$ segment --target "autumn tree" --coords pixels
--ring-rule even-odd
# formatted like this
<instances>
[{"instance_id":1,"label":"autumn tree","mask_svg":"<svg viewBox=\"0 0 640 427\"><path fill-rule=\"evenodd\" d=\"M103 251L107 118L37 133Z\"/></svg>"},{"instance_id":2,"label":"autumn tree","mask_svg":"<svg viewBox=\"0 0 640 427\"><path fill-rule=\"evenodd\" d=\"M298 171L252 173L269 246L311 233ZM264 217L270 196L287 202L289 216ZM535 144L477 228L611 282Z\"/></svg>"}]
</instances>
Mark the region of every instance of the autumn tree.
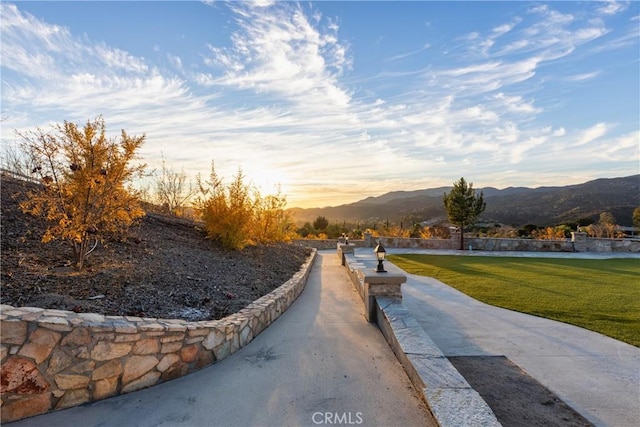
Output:
<instances>
[{"instance_id":1,"label":"autumn tree","mask_svg":"<svg viewBox=\"0 0 640 427\"><path fill-rule=\"evenodd\" d=\"M286 197L279 187L276 193L263 196L256 190L254 194L254 206L255 214L253 230L253 239L259 243L265 243L277 241L285 241L290 240L294 233L294 224L286 210Z\"/></svg>"},{"instance_id":2,"label":"autumn tree","mask_svg":"<svg viewBox=\"0 0 640 427\"><path fill-rule=\"evenodd\" d=\"M241 214L241 218L232 218L232 207L226 189L216 171L214 162L212 162L210 176L208 181L204 181L201 176L196 177L201 196L196 199L195 205L202 217L208 237L219 242L225 247L234 248L240 248L245 245L248 232L242 228L242 223L247 221L238 206L241 199L239 194L235 194L235 215ZM243 193L248 195L249 190L242 181L243 175L239 169L236 179L236 193Z\"/></svg>"},{"instance_id":3,"label":"autumn tree","mask_svg":"<svg viewBox=\"0 0 640 427\"><path fill-rule=\"evenodd\" d=\"M444 206L450 222L460 228L460 250L464 250L464 230L465 226L472 224L475 220L486 208L486 204L483 199L483 193L476 195L472 183L467 183L464 178L460 178L460 180L454 183L450 193L444 193L443 198Z\"/></svg>"},{"instance_id":4,"label":"autumn tree","mask_svg":"<svg viewBox=\"0 0 640 427\"><path fill-rule=\"evenodd\" d=\"M88 255L107 235L123 233L137 218L145 215L139 204L138 194L130 187L131 180L142 173L145 165L133 163L146 136L130 136L122 129L119 141L107 138L104 119L100 116L81 127L74 123L68 122L52 126L50 133L39 129L20 134L22 150L26 153L34 167L31 172L39 178L42 185L29 192L27 199L20 206L23 212L45 217L49 224L41 240L45 243L57 239L69 242L72 246L76 269L81 270Z\"/></svg>"},{"instance_id":5,"label":"autumn tree","mask_svg":"<svg viewBox=\"0 0 640 427\"><path fill-rule=\"evenodd\" d=\"M617 237L623 234L617 231L616 218L609 212L604 212L600 214L598 223L589 225L586 229L589 235L593 237L600 238L613 238Z\"/></svg>"},{"instance_id":6,"label":"autumn tree","mask_svg":"<svg viewBox=\"0 0 640 427\"><path fill-rule=\"evenodd\" d=\"M634 227L638 229L640 229L640 207L636 207L633 212L632 217L632 222Z\"/></svg>"},{"instance_id":7,"label":"autumn tree","mask_svg":"<svg viewBox=\"0 0 640 427\"><path fill-rule=\"evenodd\" d=\"M616 226L616 220L613 214L609 212L602 212L599 217L599 222L600 224Z\"/></svg>"},{"instance_id":8,"label":"autumn tree","mask_svg":"<svg viewBox=\"0 0 640 427\"><path fill-rule=\"evenodd\" d=\"M565 238L567 233L570 229L564 225L554 227L548 227L537 229L532 232L532 237L538 240L561 240Z\"/></svg>"},{"instance_id":9,"label":"autumn tree","mask_svg":"<svg viewBox=\"0 0 640 427\"><path fill-rule=\"evenodd\" d=\"M202 177L198 176L197 180L200 193L195 202L195 206L202 217L208 237L229 249L241 249L248 245L276 242L289 240L294 232L293 224L285 210L286 198L280 191L272 195L262 196L258 190L249 184L243 172L240 168L229 185L225 186L216 171L214 163L212 163L209 181L203 181Z\"/></svg>"}]
</instances>

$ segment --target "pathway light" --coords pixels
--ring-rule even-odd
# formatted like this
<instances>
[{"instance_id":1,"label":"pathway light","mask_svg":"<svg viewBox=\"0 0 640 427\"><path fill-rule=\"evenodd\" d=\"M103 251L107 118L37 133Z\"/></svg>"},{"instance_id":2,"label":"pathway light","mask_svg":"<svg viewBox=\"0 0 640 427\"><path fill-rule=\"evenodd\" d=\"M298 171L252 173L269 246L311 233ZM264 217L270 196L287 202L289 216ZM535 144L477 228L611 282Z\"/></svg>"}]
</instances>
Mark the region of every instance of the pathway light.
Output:
<instances>
[{"instance_id":1,"label":"pathway light","mask_svg":"<svg viewBox=\"0 0 640 427\"><path fill-rule=\"evenodd\" d=\"M374 250L378 263L377 267L375 271L378 273L384 273L387 271L384 269L383 262L384 258L385 260L386 251L383 246L379 243L378 244Z\"/></svg>"}]
</instances>

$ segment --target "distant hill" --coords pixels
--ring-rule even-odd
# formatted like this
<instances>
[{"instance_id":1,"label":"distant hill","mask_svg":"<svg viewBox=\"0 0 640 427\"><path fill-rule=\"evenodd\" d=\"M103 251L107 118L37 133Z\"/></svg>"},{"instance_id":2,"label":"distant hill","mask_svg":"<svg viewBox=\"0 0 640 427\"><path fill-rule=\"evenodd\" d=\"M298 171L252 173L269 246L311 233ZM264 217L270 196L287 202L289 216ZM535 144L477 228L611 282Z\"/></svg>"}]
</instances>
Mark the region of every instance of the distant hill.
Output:
<instances>
[{"instance_id":1,"label":"distant hill","mask_svg":"<svg viewBox=\"0 0 640 427\"><path fill-rule=\"evenodd\" d=\"M575 221L582 218L598 219L600 213L607 211L613 214L619 225L632 226L632 213L635 208L640 206L640 174L626 177L598 179L581 184L568 186L531 188L523 187L511 187L500 189L490 187L475 189L483 192L487 208L477 221L482 222L492 221L517 226L532 224L543 226ZM450 191L452 187L437 188L409 191L393 191L377 197L369 197L354 203L331 207L302 209L298 208L288 209L297 223L312 222L319 216L325 216L330 222L339 221L360 222L365 228L371 223L388 221L394 223L403 221L407 224L424 221L435 223L447 221L442 199L443 194Z\"/></svg>"}]
</instances>

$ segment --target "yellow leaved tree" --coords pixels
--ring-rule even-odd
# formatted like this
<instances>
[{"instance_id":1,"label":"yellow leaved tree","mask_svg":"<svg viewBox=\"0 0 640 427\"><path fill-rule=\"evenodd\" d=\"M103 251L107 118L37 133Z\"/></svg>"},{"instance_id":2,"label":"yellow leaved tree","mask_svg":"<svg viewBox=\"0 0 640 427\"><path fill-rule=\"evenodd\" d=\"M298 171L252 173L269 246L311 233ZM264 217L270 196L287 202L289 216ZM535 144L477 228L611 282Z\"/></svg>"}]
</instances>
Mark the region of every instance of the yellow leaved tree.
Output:
<instances>
[{"instance_id":1,"label":"yellow leaved tree","mask_svg":"<svg viewBox=\"0 0 640 427\"><path fill-rule=\"evenodd\" d=\"M145 164L134 164L138 152L146 136L130 136L122 129L119 141L107 138L104 119L100 116L87 122L82 129L76 123L66 122L52 126L52 131L46 133L40 129L17 134L21 137L21 147L34 166L32 173L39 177L41 185L28 193L27 198L20 206L23 212L46 218L48 227L41 240L45 243L57 239L69 242L72 246L76 269L81 270L89 253L107 236L121 234L138 218L144 215L139 203L138 194L131 187L132 180L142 174Z\"/></svg>"},{"instance_id":2,"label":"yellow leaved tree","mask_svg":"<svg viewBox=\"0 0 640 427\"><path fill-rule=\"evenodd\" d=\"M197 211L202 217L208 237L218 242L227 249L242 249L247 245L266 244L290 240L294 233L294 225L286 211L286 197L279 191L275 194L262 196L257 189L246 183L246 177L240 168L229 185L225 186L216 171L213 161L209 180L205 181L198 175L197 180L200 194L196 199L194 205Z\"/></svg>"}]
</instances>

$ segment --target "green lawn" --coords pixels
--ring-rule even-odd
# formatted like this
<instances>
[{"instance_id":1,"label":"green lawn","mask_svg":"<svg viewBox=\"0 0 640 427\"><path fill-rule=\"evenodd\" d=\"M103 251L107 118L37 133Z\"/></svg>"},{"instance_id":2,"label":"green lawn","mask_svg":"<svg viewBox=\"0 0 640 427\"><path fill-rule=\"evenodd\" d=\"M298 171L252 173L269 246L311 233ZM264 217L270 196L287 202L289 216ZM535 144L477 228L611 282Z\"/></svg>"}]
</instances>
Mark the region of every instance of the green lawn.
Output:
<instances>
[{"instance_id":1,"label":"green lawn","mask_svg":"<svg viewBox=\"0 0 640 427\"><path fill-rule=\"evenodd\" d=\"M476 299L489 304L564 322L598 332L636 346L640 346L640 261L636 259L564 259L430 255L391 255L387 258L408 273L433 277L455 288Z\"/></svg>"}]
</instances>

